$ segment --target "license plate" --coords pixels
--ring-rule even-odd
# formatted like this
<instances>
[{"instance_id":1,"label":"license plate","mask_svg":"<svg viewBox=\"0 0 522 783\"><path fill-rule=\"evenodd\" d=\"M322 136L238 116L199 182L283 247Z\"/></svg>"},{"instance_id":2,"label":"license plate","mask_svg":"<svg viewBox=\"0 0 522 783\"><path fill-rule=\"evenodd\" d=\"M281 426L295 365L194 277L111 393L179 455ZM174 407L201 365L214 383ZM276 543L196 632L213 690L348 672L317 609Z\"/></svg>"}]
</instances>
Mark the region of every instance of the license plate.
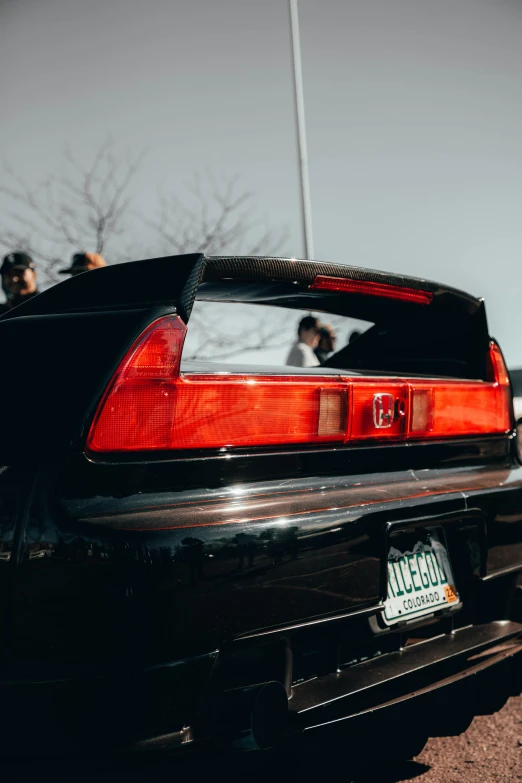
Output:
<instances>
[{"instance_id":1,"label":"license plate","mask_svg":"<svg viewBox=\"0 0 522 783\"><path fill-rule=\"evenodd\" d=\"M433 529L413 538L409 535L398 536L390 541L387 566L388 572L387 597L384 606L384 620L388 626L404 620L410 620L431 614L436 611L459 603L459 596L456 588L449 558L442 531Z\"/></svg>"}]
</instances>

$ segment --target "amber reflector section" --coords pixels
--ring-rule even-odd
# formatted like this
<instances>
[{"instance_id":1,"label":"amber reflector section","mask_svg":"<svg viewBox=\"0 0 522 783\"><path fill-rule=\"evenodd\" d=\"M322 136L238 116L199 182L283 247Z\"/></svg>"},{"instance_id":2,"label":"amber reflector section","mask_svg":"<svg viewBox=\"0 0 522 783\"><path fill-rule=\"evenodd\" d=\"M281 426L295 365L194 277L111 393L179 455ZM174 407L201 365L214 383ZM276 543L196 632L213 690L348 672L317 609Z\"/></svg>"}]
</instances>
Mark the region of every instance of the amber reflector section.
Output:
<instances>
[{"instance_id":1,"label":"amber reflector section","mask_svg":"<svg viewBox=\"0 0 522 783\"><path fill-rule=\"evenodd\" d=\"M340 435L344 438L347 422L346 418L347 414L347 399L348 391L345 389L339 390L322 388L319 392L319 406L318 435Z\"/></svg>"},{"instance_id":2,"label":"amber reflector section","mask_svg":"<svg viewBox=\"0 0 522 783\"><path fill-rule=\"evenodd\" d=\"M431 432L433 425L433 397L431 389L427 390L421 390L413 387L411 398L411 418L410 433L426 432Z\"/></svg>"}]
</instances>

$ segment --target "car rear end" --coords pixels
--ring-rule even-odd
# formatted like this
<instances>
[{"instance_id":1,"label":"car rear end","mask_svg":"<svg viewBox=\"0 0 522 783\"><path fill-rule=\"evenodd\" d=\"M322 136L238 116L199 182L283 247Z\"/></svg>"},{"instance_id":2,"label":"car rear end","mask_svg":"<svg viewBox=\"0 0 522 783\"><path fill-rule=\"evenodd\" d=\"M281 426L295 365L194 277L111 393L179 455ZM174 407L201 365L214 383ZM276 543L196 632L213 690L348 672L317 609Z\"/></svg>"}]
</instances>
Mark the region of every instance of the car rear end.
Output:
<instances>
[{"instance_id":1,"label":"car rear end","mask_svg":"<svg viewBox=\"0 0 522 783\"><path fill-rule=\"evenodd\" d=\"M286 259L212 258L196 255L123 264L67 281L0 319L0 334L10 375L0 390L4 419L0 442L2 666L2 699L11 728L6 747L58 751L77 747L138 748L223 746L242 749L349 737L353 751L375 736L384 756L410 752L428 734L459 732L476 712L496 709L516 686L522 628L516 581L522 568L522 472L517 459L510 383L500 349L489 336L483 301L433 283L344 266ZM362 319L374 325L316 368L236 366L183 359L194 301L255 305Z\"/></svg>"}]
</instances>

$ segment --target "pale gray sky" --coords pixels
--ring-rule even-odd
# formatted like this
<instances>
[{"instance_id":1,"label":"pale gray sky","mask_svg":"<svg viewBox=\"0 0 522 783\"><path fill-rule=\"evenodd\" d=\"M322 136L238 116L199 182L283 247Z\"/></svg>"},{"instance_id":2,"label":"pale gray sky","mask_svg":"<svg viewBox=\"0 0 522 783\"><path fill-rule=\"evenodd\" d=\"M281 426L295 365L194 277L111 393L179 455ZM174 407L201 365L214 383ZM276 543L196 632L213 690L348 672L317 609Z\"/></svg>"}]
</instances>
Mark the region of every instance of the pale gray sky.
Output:
<instances>
[{"instance_id":1,"label":"pale gray sky","mask_svg":"<svg viewBox=\"0 0 522 783\"><path fill-rule=\"evenodd\" d=\"M316 257L424 276L461 287L486 298L491 331L500 340L511 365L522 365L520 294L522 250L522 0L299 0ZM284 249L291 255L301 255L287 1L281 0L0 0L0 63L2 103L1 155L28 179L38 179L60 165L60 154L66 142L88 160L110 132L118 143L134 152L150 148L134 187L136 206L150 216L159 182L174 190L196 170L209 166L219 178L238 174L244 187L254 191L259 209L274 225L287 224L290 233Z\"/></svg>"}]
</instances>

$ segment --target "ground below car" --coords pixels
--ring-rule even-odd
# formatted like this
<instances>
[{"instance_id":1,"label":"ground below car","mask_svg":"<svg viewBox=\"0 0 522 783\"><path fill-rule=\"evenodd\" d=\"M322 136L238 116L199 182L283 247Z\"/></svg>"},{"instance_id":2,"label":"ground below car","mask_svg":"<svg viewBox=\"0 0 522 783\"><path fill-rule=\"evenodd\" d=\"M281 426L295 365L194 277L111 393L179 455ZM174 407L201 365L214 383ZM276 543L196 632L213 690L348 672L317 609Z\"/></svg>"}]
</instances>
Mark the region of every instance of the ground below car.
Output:
<instances>
[{"instance_id":1,"label":"ground below car","mask_svg":"<svg viewBox=\"0 0 522 783\"><path fill-rule=\"evenodd\" d=\"M483 715L475 717L470 727L461 736L431 738L422 753L412 761L386 766L385 770L370 766L352 776L348 773L339 775L340 770L332 770L332 777L345 783L403 783L414 780L420 783L516 783L522 780L522 696L510 698L504 707L494 715ZM292 778L305 783L315 783L324 778L325 765L333 762L325 759L326 753L297 755L290 752L283 752L274 757L262 753L261 764L259 754L243 754L235 756L212 757L190 769L191 783L203 783L211 774L218 779L226 779L231 783L265 783L268 768L274 783ZM42 759L29 765L19 762L3 765L3 780L15 783L42 783L51 779L57 783L111 783L115 779L116 767L103 761L90 760L86 762L63 761L59 763ZM120 779L127 783L157 783L170 779L175 771L182 772L183 760L168 758L126 766ZM346 760L350 752L346 747Z\"/></svg>"}]
</instances>

